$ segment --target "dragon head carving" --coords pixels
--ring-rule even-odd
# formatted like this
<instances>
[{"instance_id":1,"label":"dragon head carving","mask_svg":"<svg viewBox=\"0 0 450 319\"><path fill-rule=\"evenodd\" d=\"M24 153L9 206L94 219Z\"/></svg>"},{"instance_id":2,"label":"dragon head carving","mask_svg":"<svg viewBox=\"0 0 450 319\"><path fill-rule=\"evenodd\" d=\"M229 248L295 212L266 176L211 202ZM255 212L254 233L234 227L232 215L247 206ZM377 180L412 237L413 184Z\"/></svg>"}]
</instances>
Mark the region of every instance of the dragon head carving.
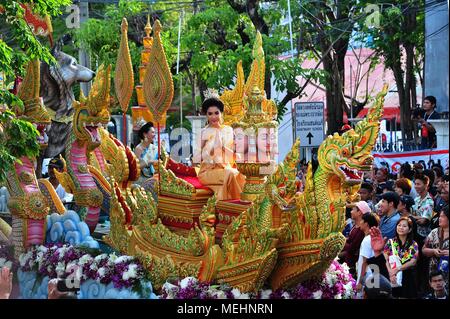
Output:
<instances>
[{"instance_id":1,"label":"dragon head carving","mask_svg":"<svg viewBox=\"0 0 450 319\"><path fill-rule=\"evenodd\" d=\"M329 136L321 145L318 152L319 165L323 170L331 172L339 177L341 181L349 185L353 185L361 183L364 171L370 171L373 163L373 159L371 152L378 136L379 126L379 121L383 112L383 108L384 98L387 92L387 86L385 86L381 92L377 95L374 105L369 109L367 117L358 123L355 128L348 131L340 135L336 132L333 136Z\"/></svg>"},{"instance_id":2,"label":"dragon head carving","mask_svg":"<svg viewBox=\"0 0 450 319\"><path fill-rule=\"evenodd\" d=\"M88 151L91 151L98 147L101 143L101 137L98 130L99 127L109 122L110 114L108 109L110 100L110 75L111 65L105 68L102 64L98 71L90 92L88 97L86 99L82 94L80 97L80 102L75 102L74 105L75 111L73 119L73 129L76 137L82 144L87 143Z\"/></svg>"}]
</instances>

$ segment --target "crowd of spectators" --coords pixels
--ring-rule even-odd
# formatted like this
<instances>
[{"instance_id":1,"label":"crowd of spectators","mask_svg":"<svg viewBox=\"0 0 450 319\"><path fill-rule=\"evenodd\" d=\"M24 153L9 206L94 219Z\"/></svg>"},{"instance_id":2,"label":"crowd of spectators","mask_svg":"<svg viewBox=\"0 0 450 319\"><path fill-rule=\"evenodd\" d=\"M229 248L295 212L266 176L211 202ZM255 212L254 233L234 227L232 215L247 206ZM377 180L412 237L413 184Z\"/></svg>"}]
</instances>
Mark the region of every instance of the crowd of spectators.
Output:
<instances>
[{"instance_id":1,"label":"crowd of spectators","mask_svg":"<svg viewBox=\"0 0 450 319\"><path fill-rule=\"evenodd\" d=\"M393 174L385 167L374 168L373 173L366 175L359 191L360 199L358 203L348 204L346 228L343 233L348 239L339 257L341 262L346 262L357 281L358 292L360 296L372 296L395 298L409 298L441 299L447 298L448 286L449 222L448 212L449 190L449 172L438 164L432 164L428 167L423 163L404 163L397 174ZM374 248L373 229L377 232L375 239L382 248ZM373 284L365 285L375 279L379 283L374 291ZM374 216L376 221L368 222L373 219L368 216Z\"/></svg>"}]
</instances>

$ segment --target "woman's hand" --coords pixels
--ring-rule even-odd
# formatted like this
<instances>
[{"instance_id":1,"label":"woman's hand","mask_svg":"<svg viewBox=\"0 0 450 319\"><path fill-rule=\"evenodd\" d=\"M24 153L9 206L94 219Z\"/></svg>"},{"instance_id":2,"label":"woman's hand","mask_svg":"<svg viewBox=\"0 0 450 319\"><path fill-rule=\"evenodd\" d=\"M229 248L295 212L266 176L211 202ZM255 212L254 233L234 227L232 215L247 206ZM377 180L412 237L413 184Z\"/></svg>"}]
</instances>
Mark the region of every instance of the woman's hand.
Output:
<instances>
[{"instance_id":1,"label":"woman's hand","mask_svg":"<svg viewBox=\"0 0 450 319\"><path fill-rule=\"evenodd\" d=\"M391 275L390 278L391 285L392 284L394 285L397 284L397 279L396 275Z\"/></svg>"},{"instance_id":2,"label":"woman's hand","mask_svg":"<svg viewBox=\"0 0 450 319\"><path fill-rule=\"evenodd\" d=\"M449 250L447 249L443 250L440 250L441 256L447 256L448 258L449 254Z\"/></svg>"},{"instance_id":3,"label":"woman's hand","mask_svg":"<svg viewBox=\"0 0 450 319\"><path fill-rule=\"evenodd\" d=\"M356 286L356 291L358 291L358 292L362 290L362 284L360 283L359 282Z\"/></svg>"},{"instance_id":4,"label":"woman's hand","mask_svg":"<svg viewBox=\"0 0 450 319\"><path fill-rule=\"evenodd\" d=\"M394 274L396 276L398 272L402 271L401 270L401 267L396 267L398 268L392 269L393 276Z\"/></svg>"},{"instance_id":5,"label":"woman's hand","mask_svg":"<svg viewBox=\"0 0 450 319\"><path fill-rule=\"evenodd\" d=\"M0 299L9 299L12 289L12 283L13 275L9 268L5 267L3 267L0 272Z\"/></svg>"},{"instance_id":6,"label":"woman's hand","mask_svg":"<svg viewBox=\"0 0 450 319\"><path fill-rule=\"evenodd\" d=\"M386 243L387 241L387 237L383 238L381 232L378 227L372 227L370 230L371 242L371 246L374 251L375 255L376 256L380 255L383 251Z\"/></svg>"}]
</instances>

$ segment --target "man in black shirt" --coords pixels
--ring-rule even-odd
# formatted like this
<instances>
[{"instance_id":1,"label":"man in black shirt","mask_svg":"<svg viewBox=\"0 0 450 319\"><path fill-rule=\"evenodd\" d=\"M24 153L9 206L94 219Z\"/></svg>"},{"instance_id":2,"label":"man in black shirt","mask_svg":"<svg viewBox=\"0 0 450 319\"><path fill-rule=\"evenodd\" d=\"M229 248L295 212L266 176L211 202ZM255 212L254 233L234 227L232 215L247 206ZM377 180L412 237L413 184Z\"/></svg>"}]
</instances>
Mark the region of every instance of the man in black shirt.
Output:
<instances>
[{"instance_id":1,"label":"man in black shirt","mask_svg":"<svg viewBox=\"0 0 450 319\"><path fill-rule=\"evenodd\" d=\"M448 294L446 290L445 289L445 283L443 275L441 271L434 271L430 274L429 279L429 284L433 291L429 294L424 297L424 299L448 299Z\"/></svg>"},{"instance_id":2,"label":"man in black shirt","mask_svg":"<svg viewBox=\"0 0 450 319\"><path fill-rule=\"evenodd\" d=\"M433 96L428 96L424 98L423 107L424 112L425 110L424 118L419 118L418 122L420 126L421 132L421 149L429 149L437 147L436 142L436 131L432 124L431 124L426 121L431 120L440 119L440 115L435 111L436 103L436 98Z\"/></svg>"}]
</instances>

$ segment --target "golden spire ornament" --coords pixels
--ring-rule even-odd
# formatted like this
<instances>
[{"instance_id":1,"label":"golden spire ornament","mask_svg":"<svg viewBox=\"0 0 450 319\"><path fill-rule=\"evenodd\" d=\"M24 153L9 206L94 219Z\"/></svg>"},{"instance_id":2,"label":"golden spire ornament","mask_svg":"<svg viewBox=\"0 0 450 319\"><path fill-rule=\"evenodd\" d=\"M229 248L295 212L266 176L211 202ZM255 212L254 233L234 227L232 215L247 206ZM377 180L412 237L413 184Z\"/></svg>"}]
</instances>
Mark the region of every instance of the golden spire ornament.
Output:
<instances>
[{"instance_id":1,"label":"golden spire ornament","mask_svg":"<svg viewBox=\"0 0 450 319\"><path fill-rule=\"evenodd\" d=\"M123 142L126 143L126 114L129 106L129 102L131 98L133 92L134 82L134 76L131 59L128 43L127 30L128 32L128 24L126 18L123 18L121 26L121 39L120 46L117 59L114 82L116 95L117 97L123 113Z\"/></svg>"}]
</instances>

